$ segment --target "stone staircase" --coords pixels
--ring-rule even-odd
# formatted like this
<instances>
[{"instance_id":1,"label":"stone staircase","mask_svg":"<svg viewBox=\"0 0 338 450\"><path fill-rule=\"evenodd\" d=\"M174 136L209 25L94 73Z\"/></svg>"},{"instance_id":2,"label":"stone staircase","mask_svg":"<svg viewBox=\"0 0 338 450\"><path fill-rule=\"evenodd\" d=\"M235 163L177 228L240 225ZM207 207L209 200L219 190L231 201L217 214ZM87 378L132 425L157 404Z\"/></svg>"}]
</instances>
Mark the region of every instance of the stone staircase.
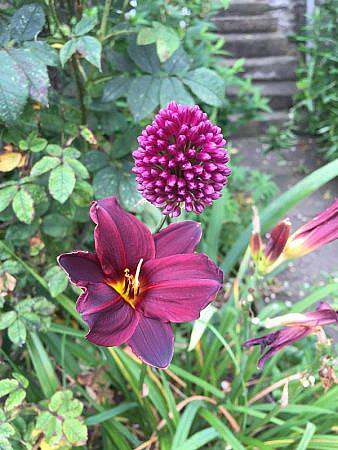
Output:
<instances>
[{"instance_id":1,"label":"stone staircase","mask_svg":"<svg viewBox=\"0 0 338 450\"><path fill-rule=\"evenodd\" d=\"M260 120L253 121L238 129L236 134L243 136L256 136L265 132L269 125L281 126L288 118L288 110L292 105L292 97L296 91L295 76L295 71L297 63L297 53L294 46L287 37L293 32L292 12L292 0L231 0L229 8L213 19L220 35L225 38L224 48L229 54L220 63L231 67L237 58L245 58L244 71L243 76L251 78L253 82L269 100L269 105L273 112L261 114ZM226 95L231 96L236 95L237 90L235 86L228 86ZM236 117L230 119L235 121Z\"/></svg>"}]
</instances>

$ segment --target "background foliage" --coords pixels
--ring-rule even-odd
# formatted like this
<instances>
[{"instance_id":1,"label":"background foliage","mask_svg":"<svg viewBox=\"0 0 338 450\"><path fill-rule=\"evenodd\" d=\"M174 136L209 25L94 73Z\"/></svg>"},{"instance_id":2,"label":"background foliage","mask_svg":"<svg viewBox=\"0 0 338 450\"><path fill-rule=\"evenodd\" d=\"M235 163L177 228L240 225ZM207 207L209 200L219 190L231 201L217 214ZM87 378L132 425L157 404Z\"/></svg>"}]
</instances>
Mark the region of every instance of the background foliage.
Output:
<instances>
[{"instance_id":1,"label":"background foliage","mask_svg":"<svg viewBox=\"0 0 338 450\"><path fill-rule=\"evenodd\" d=\"M248 81L239 76L244 61L237 61L231 69L216 65L223 44L213 28L212 17L225 2L168 2L159 0L132 2L50 1L44 2L13 1L0 8L0 354L0 449L66 449L70 448L111 449L152 448L190 450L201 448L296 448L337 449L332 432L336 418L336 390L330 377L332 362L331 353L304 342L275 357L261 374L256 371L257 353L242 352L241 343L259 329L264 317L288 311L283 301L268 301L274 290L273 282L254 279L247 256L241 261L250 234L251 206L255 203L262 211L262 224L266 231L296 203L338 174L336 161L328 164L276 199L277 190L269 175L247 169L235 149L231 149L234 170L229 187L220 200L201 217L204 233L201 249L221 264L229 282L213 308L198 322L177 327L174 364L166 371L147 370L144 387L139 386L140 366L138 361L122 349L98 349L83 339L85 329L73 307L77 292L56 264L56 255L74 248L92 249L92 227L88 218L88 206L93 199L116 194L125 208L136 214L153 229L161 216L154 207L142 202L131 173L131 152L137 145L137 136L159 108L172 100L190 104L197 103L228 133L233 125L229 117L235 112L240 123L267 109L266 103ZM325 286L312 289L300 305L291 307L299 312L337 291L337 281L329 277ZM238 84L240 95L230 99L224 97L225 85ZM290 383L289 403L280 397Z\"/></svg>"}]
</instances>

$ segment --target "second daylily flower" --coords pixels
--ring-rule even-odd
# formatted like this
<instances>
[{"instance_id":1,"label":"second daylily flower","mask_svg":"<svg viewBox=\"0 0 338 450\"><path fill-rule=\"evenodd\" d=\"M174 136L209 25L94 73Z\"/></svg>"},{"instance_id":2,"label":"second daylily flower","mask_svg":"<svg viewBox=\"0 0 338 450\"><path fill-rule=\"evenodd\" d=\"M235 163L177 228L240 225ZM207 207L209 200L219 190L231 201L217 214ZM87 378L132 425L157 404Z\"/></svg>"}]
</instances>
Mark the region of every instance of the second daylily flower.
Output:
<instances>
[{"instance_id":1,"label":"second daylily flower","mask_svg":"<svg viewBox=\"0 0 338 450\"><path fill-rule=\"evenodd\" d=\"M170 323L191 321L198 318L201 310L213 300L222 286L223 274L207 256L193 253L201 237L201 230L198 223L191 221L180 222L169 226L153 236L148 228L134 216L124 211L114 196L94 202L90 211L90 216L96 225L94 235L96 253L80 251L60 255L58 259L60 265L68 274L71 281L84 290L77 302L77 309L90 328L86 338L95 344L103 346L116 346L127 343L138 357L148 364L161 368L167 367L172 359L173 353L174 336Z\"/></svg>"}]
</instances>

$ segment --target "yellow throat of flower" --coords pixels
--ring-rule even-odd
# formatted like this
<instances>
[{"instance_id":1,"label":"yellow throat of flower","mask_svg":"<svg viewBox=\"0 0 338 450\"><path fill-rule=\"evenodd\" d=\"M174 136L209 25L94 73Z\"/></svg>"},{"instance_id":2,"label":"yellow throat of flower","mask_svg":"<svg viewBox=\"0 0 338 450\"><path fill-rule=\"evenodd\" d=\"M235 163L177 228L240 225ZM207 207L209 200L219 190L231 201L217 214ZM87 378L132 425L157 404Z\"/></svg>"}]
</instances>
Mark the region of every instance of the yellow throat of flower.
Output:
<instances>
[{"instance_id":1,"label":"yellow throat of flower","mask_svg":"<svg viewBox=\"0 0 338 450\"><path fill-rule=\"evenodd\" d=\"M107 284L113 288L117 292L121 295L121 296L131 307L135 309L137 302L137 298L140 292L140 275L141 267L143 262L143 258L141 258L138 263L135 273L135 275L131 274L129 268L125 268L123 278L118 281L108 281Z\"/></svg>"}]
</instances>

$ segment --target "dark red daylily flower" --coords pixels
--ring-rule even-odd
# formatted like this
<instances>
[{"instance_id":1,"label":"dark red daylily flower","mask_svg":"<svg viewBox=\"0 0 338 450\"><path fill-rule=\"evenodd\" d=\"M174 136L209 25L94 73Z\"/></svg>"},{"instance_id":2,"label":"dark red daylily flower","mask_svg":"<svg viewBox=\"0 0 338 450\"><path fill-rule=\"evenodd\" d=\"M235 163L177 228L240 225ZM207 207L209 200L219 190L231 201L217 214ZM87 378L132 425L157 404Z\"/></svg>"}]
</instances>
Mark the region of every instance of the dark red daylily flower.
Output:
<instances>
[{"instance_id":1,"label":"dark red daylily flower","mask_svg":"<svg viewBox=\"0 0 338 450\"><path fill-rule=\"evenodd\" d=\"M284 325L285 327L278 331L273 332L261 337L248 340L242 346L249 347L256 345L260 345L263 355L258 364L259 369L263 367L266 361L283 348L311 334L317 334L320 341L325 342L325 334L322 326L334 323L338 324L338 312L334 310L325 302L321 302L315 311L308 312L304 314L293 313L271 319L266 322L266 327L271 328L277 326Z\"/></svg>"},{"instance_id":2,"label":"dark red daylily flower","mask_svg":"<svg viewBox=\"0 0 338 450\"><path fill-rule=\"evenodd\" d=\"M197 319L201 311L214 299L222 284L223 274L206 255L193 253L201 237L200 225L192 221L185 221L170 225L155 235L141 222L137 218L123 210L114 196L93 202L90 212L90 216L96 225L94 233L95 253L80 251L59 255L58 263L68 274L71 282L84 289L77 302L77 309L90 328L86 338L95 344L103 346L116 346L127 343L138 357L146 363L159 368L166 368L172 359L174 338L170 322L179 323Z\"/></svg>"}]
</instances>

